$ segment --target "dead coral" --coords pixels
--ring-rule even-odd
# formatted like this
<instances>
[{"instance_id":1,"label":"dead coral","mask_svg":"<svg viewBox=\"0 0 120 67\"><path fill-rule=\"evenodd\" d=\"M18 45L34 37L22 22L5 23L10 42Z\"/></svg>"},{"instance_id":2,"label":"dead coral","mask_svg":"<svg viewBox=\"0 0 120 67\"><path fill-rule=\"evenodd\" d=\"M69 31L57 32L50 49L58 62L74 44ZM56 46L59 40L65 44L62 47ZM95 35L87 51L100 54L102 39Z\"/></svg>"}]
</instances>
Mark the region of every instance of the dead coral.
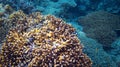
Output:
<instances>
[{"instance_id":1,"label":"dead coral","mask_svg":"<svg viewBox=\"0 0 120 67\"><path fill-rule=\"evenodd\" d=\"M60 66L67 67L73 66L78 67L91 67L92 65L92 63L88 56L82 52L82 46L78 38L75 33L75 29L70 25L66 24L63 20L60 19L50 15L48 16L44 16L39 13L34 13L30 15L26 15L26 18L20 17L24 19L22 20L16 19L17 23L16 21L17 25L14 28L10 30L8 36L7 34L6 40L3 44L0 54L0 60L1 58L0 65L3 66L7 66L5 67L12 66L16 66L21 67L25 66L32 67L44 67L42 66L49 67L62 67ZM17 15L14 17L15 18Z\"/></svg>"},{"instance_id":2,"label":"dead coral","mask_svg":"<svg viewBox=\"0 0 120 67\"><path fill-rule=\"evenodd\" d=\"M79 19L79 23L83 26L83 30L86 34L87 36L95 39L102 44L104 45L102 46L109 47L110 47L110 45L117 37L117 35L115 31L116 29L120 29L120 17L116 15L108 13L104 11L96 11L98 12L94 12L90 14L89 14L83 18Z\"/></svg>"}]
</instances>

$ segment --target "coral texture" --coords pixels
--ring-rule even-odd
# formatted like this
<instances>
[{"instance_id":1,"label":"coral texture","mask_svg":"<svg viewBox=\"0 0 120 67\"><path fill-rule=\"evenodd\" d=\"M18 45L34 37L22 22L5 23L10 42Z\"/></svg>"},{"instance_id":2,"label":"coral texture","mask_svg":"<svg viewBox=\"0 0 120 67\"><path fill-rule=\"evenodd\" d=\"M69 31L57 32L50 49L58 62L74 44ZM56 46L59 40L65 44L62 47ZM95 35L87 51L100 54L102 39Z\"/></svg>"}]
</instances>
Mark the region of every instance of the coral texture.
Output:
<instances>
[{"instance_id":1,"label":"coral texture","mask_svg":"<svg viewBox=\"0 0 120 67\"><path fill-rule=\"evenodd\" d=\"M50 15L48 16L44 16L39 13L40 12L33 13L29 15L26 15L20 11L16 12L14 12L8 17L15 20L16 24L12 29L11 28L6 38L6 41L3 43L0 54L0 66L4 66L8 67L11 66L15 67L16 66L21 67L25 66L32 67L44 67L42 66L49 67L62 67L60 66L67 67L73 66L78 67L91 67L92 65L92 63L88 56L82 52L82 46L77 36L76 35L75 29L70 25L66 24L63 20L60 19Z\"/></svg>"},{"instance_id":2,"label":"coral texture","mask_svg":"<svg viewBox=\"0 0 120 67\"><path fill-rule=\"evenodd\" d=\"M82 44L83 42L84 47L83 52L87 54L91 59L93 63L92 62L92 67L120 67L116 65L116 61L115 60L114 61L115 57L113 59L112 55L108 54L107 52L103 50L102 44L100 44L95 40L87 37L84 32L77 30L78 34L79 39L80 38Z\"/></svg>"},{"instance_id":3,"label":"coral texture","mask_svg":"<svg viewBox=\"0 0 120 67\"><path fill-rule=\"evenodd\" d=\"M86 34L87 36L95 39L100 43L103 44L104 47L110 47L110 45L114 40L115 42L115 40L117 37L117 35L115 31L116 29L120 29L120 16L119 16L105 12L106 11L96 11L98 12L94 12L89 14L83 18L79 19L79 24L83 26L83 30Z\"/></svg>"},{"instance_id":4,"label":"coral texture","mask_svg":"<svg viewBox=\"0 0 120 67\"><path fill-rule=\"evenodd\" d=\"M0 43L3 41L7 33L12 26L13 25L14 26L12 22L13 22L13 19L10 19L8 18L9 16L14 10L8 5L3 6L2 3L0 9L1 9L0 14L0 32L1 30L0 35Z\"/></svg>"},{"instance_id":5,"label":"coral texture","mask_svg":"<svg viewBox=\"0 0 120 67\"><path fill-rule=\"evenodd\" d=\"M1 3L5 5L9 4L13 9L14 7L14 10L22 10L26 13L31 13L34 8L34 3L33 3L29 0L7 0L3 1L5 0L0 0L0 4Z\"/></svg>"},{"instance_id":6,"label":"coral texture","mask_svg":"<svg viewBox=\"0 0 120 67\"><path fill-rule=\"evenodd\" d=\"M92 62L92 67L120 67L116 65L120 63L119 62L114 60L116 59L120 61L120 59L116 57L112 57L113 55L114 54L111 55L107 53L107 52L103 50L103 48L102 44L99 43L95 40L91 38L88 38L84 32L82 30L81 26L77 24L75 23L77 22L71 22L72 25L76 30L78 37L83 45L84 46L83 51L83 52L89 56L91 58ZM114 45L114 48L116 49L113 49L117 51L115 51L117 54L119 54L119 50L118 49L120 49L120 47L118 47L118 46L120 43L118 45ZM120 55L118 55L116 55L118 56ZM116 48L117 47L117 50Z\"/></svg>"},{"instance_id":7,"label":"coral texture","mask_svg":"<svg viewBox=\"0 0 120 67\"><path fill-rule=\"evenodd\" d=\"M112 50L107 53L111 54L114 58L114 60L115 60L118 67L120 67L120 37L110 46L114 49L110 49Z\"/></svg>"},{"instance_id":8,"label":"coral texture","mask_svg":"<svg viewBox=\"0 0 120 67\"><path fill-rule=\"evenodd\" d=\"M0 3L7 4L9 4L11 6L16 10L23 10L23 12L28 13L28 14L34 11L40 11L44 14L51 14L64 18L68 20L70 20L74 18L74 19L80 16L84 16L89 13L94 11L103 10L107 11L108 12L113 13L120 14L120 1L118 0L0 0Z\"/></svg>"}]
</instances>

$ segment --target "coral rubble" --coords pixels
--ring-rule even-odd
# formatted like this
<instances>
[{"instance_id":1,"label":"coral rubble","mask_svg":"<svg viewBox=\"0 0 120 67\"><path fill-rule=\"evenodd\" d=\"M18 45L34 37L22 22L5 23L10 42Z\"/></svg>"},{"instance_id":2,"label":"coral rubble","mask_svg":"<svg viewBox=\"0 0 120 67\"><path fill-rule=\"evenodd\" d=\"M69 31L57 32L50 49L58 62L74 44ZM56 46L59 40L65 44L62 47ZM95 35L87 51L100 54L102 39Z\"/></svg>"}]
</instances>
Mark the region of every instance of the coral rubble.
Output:
<instances>
[{"instance_id":1,"label":"coral rubble","mask_svg":"<svg viewBox=\"0 0 120 67\"><path fill-rule=\"evenodd\" d=\"M97 11L92 13L91 13L86 16L83 18L79 19L80 26L81 24L83 26L83 30L86 34L87 36L95 39L100 43L103 44L104 47L107 47L105 49L109 48L108 49L112 46L109 45L114 41L116 40L117 36L116 32L115 31L116 29L120 29L120 16L115 15L104 11Z\"/></svg>"},{"instance_id":2,"label":"coral rubble","mask_svg":"<svg viewBox=\"0 0 120 67\"><path fill-rule=\"evenodd\" d=\"M12 28L11 28L6 37L6 39L3 44L0 53L0 66L4 66L7 67L11 66L14 67L16 66L21 67L25 66L30 67L44 67L42 66L49 67L62 67L60 66L67 67L73 66L78 67L91 67L92 65L92 63L88 56L82 52L82 46L77 36L76 35L75 29L70 25L66 24L63 20L60 19L50 15L46 16L42 15L38 12L27 15L23 13L20 11L16 12L14 12L8 17L12 19L12 20L16 25Z\"/></svg>"}]
</instances>

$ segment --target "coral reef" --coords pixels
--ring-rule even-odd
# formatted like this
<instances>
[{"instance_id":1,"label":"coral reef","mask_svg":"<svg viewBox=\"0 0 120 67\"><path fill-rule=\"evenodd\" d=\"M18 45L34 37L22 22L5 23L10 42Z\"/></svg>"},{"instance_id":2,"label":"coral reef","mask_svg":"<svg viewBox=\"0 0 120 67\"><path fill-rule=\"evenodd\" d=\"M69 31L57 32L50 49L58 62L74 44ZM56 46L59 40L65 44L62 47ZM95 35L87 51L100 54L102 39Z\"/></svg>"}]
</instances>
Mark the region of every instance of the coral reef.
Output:
<instances>
[{"instance_id":1,"label":"coral reef","mask_svg":"<svg viewBox=\"0 0 120 67\"><path fill-rule=\"evenodd\" d=\"M57 1L51 0L46 0L38 2L41 3L36 6L36 10L38 10L42 12L44 14L50 14L63 18L70 18L71 17L72 19L72 16L69 16L73 14L70 12L69 13L69 9L77 6L76 2L73 0L55 0ZM47 3L46 4L46 2L47 2ZM47 10L46 11L46 9L47 9Z\"/></svg>"},{"instance_id":2,"label":"coral reef","mask_svg":"<svg viewBox=\"0 0 120 67\"><path fill-rule=\"evenodd\" d=\"M2 41L2 39L3 41L10 27L11 29L12 26L12 22L11 24L12 20L11 22L12 19L8 19L8 17L14 10L8 5L4 6L1 4L0 10L1 8L0 15L0 32L1 30L0 35L0 44Z\"/></svg>"},{"instance_id":3,"label":"coral reef","mask_svg":"<svg viewBox=\"0 0 120 67\"><path fill-rule=\"evenodd\" d=\"M84 32L80 32L80 30L78 34L79 34L79 37L81 41L82 44L83 42L84 47L83 52L87 54L91 59L93 63L92 66L93 67L117 67L116 61L114 61L113 57L106 52L104 50L102 46L102 44L100 44L93 39L89 38L86 37Z\"/></svg>"},{"instance_id":4,"label":"coral reef","mask_svg":"<svg viewBox=\"0 0 120 67\"><path fill-rule=\"evenodd\" d=\"M83 26L83 30L86 34L87 36L95 39L100 43L103 44L104 47L106 47L105 50L107 50L111 48L110 44L114 41L116 40L117 36L116 32L115 31L116 29L120 29L120 16L119 16L105 12L106 11L96 11L98 12L94 12L89 14L83 18L80 18L79 20L79 24Z\"/></svg>"},{"instance_id":5,"label":"coral reef","mask_svg":"<svg viewBox=\"0 0 120 67\"><path fill-rule=\"evenodd\" d=\"M83 47L82 46L76 34L76 32L74 28L70 25L65 23L64 21L60 19L50 15L46 16L42 15L38 12L30 14L31 15L26 15L20 11L16 12L15 12L10 15L9 16L10 19L13 19L16 25L12 28L10 30L2 46L0 53L0 66L4 66L8 67L11 66L15 67L16 66L21 67L25 66L30 67L44 67L42 66L49 67L59 67L63 66L68 67L72 66L79 67L91 67L92 65L92 63L88 56L82 52Z\"/></svg>"},{"instance_id":6,"label":"coral reef","mask_svg":"<svg viewBox=\"0 0 120 67\"><path fill-rule=\"evenodd\" d=\"M89 13L94 11L103 10L111 13L120 14L120 1L118 0L108 0L110 1L106 0L16 0L18 1L14 0L0 0L0 2L4 4L8 4L12 6L15 10L23 10L23 12L28 13L28 14L34 11L40 11L44 14L51 14L64 18L68 20L70 20L74 18L74 19L78 17L79 16L84 16Z\"/></svg>"},{"instance_id":7,"label":"coral reef","mask_svg":"<svg viewBox=\"0 0 120 67\"><path fill-rule=\"evenodd\" d=\"M34 3L29 0L0 0L0 3L3 3L5 5L9 4L13 9L14 7L14 10L23 10L23 12L27 13L31 13L35 6Z\"/></svg>"},{"instance_id":8,"label":"coral reef","mask_svg":"<svg viewBox=\"0 0 120 67\"><path fill-rule=\"evenodd\" d=\"M4 65L7 67L13 66L24 67L22 66L30 67L44 65L55 66L65 66L74 65L72 64L73 62L76 66L78 62L79 63L82 63L83 67L89 67L91 66L91 62L92 59L92 67L115 67L120 66L120 64L119 57L120 59L119 50L119 45L118 41L111 45L108 44L110 44L117 38L117 34L119 34L119 23L117 24L115 23L119 22L119 17L112 14L106 13L109 12L112 13L120 15L120 0L0 0L0 12L0 51L0 67ZM67 24L63 21L57 18L50 16L45 16L41 15L38 11L39 11L44 14L51 14L56 15L56 16L66 20L66 21L73 22L70 24L75 27L77 31L74 28ZM92 37L88 38L83 34L82 30L85 31L85 28L90 31L89 32L85 34ZM82 18L82 21L80 18L80 24L76 26L77 22L74 20L78 19L78 17ZM103 10L108 12L106 12L102 12L104 11L92 13L93 11L99 11L97 10ZM84 28L83 28L79 26L83 24L88 25L84 27ZM95 40L97 34L97 42L90 38L94 37ZM76 31L79 38L81 42L80 43L77 37L76 37ZM87 20L85 15L91 12L91 14L87 15ZM90 57L91 57L91 60L86 56L85 54L86 54ZM1 48L1 42L3 41L4 42ZM82 48L81 43L83 43L84 48ZM20 11L15 12L13 11L15 10L19 10ZM36 13L30 14L33 12L38 12ZM99 32L98 32L96 28L98 28ZM102 45L104 46L104 50L103 49ZM104 51L105 50L107 50L107 53ZM71 29L73 29L71 34ZM103 44L98 44L100 43L105 43ZM28 14L30 15L26 15L26 13ZM6 38L6 34L8 34L7 36ZM97 26L95 25L100 24ZM74 43L75 41L75 44L71 44ZM100 26L100 28L97 27ZM94 25L96 26L91 26ZM101 34L100 36L98 35Z\"/></svg>"},{"instance_id":9,"label":"coral reef","mask_svg":"<svg viewBox=\"0 0 120 67\"><path fill-rule=\"evenodd\" d=\"M92 62L93 62L92 67L118 67L120 66L116 66L120 63L117 61L115 61L115 59L120 60L114 56L113 58L112 54L109 53L109 54L105 51L103 49L102 44L99 43L95 40L91 38L88 38L84 32L81 30L83 30L80 25L76 24L78 22L72 22L69 24L73 24L72 25L76 30L78 37L81 41L81 44L82 42L84 47L83 52L85 53L91 58ZM115 45L114 47L118 48L120 48ZM120 52L118 51L120 50L116 51L116 53ZM118 50L116 49L115 49L113 50Z\"/></svg>"},{"instance_id":10,"label":"coral reef","mask_svg":"<svg viewBox=\"0 0 120 67\"><path fill-rule=\"evenodd\" d=\"M6 6L3 6L0 8L4 10L0 12L0 32L1 30L0 35L0 43L5 39L6 35L10 29L11 28L16 27L14 26L18 25L19 22L17 23L18 20L20 20L26 16L23 12L23 11L20 10L15 12L13 11L15 10L11 9L13 8L8 5L4 5Z\"/></svg>"},{"instance_id":11,"label":"coral reef","mask_svg":"<svg viewBox=\"0 0 120 67\"><path fill-rule=\"evenodd\" d=\"M107 53L111 54L114 59L115 60L118 67L120 66L120 37L114 42L113 42L111 46L113 49L110 49L112 50Z\"/></svg>"}]
</instances>

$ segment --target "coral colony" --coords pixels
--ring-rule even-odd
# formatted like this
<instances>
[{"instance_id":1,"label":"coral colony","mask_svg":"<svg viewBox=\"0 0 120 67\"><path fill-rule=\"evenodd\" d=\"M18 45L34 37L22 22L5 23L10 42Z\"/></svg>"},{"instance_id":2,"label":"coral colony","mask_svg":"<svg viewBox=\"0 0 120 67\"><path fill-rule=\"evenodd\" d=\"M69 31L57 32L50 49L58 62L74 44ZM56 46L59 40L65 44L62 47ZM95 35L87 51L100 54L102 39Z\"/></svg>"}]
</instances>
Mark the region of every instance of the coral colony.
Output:
<instances>
[{"instance_id":1,"label":"coral colony","mask_svg":"<svg viewBox=\"0 0 120 67\"><path fill-rule=\"evenodd\" d=\"M87 36L97 40L97 41L103 45L103 49L104 48L106 49L104 50L108 50L111 48L111 44L117 39L119 35L117 31L117 30L120 31L117 29L120 29L120 16L109 13L105 11L95 11L97 12L93 12L87 15L83 18L79 19L79 23L83 26L83 30L86 34ZM108 49L105 48L110 48Z\"/></svg>"},{"instance_id":2,"label":"coral colony","mask_svg":"<svg viewBox=\"0 0 120 67\"><path fill-rule=\"evenodd\" d=\"M120 67L120 13L120 0L0 0L0 67L92 67ZM68 24L67 23L73 24L72 25L72 26ZM54 16L50 16L52 15L56 15ZM61 20L64 19L65 21ZM60 18L55 18L58 17Z\"/></svg>"},{"instance_id":3,"label":"coral colony","mask_svg":"<svg viewBox=\"0 0 120 67\"><path fill-rule=\"evenodd\" d=\"M49 15L45 16L38 12L33 13L28 15L24 14L21 10L19 11L11 13L13 14L8 14L8 17L9 21L7 21L8 24L11 23L13 27L11 28L10 29L6 37L6 40L3 42L0 53L0 67L90 67L92 66L92 62L88 56L82 52L82 48L83 48L76 34L75 30L71 25L67 24L62 20L53 16Z\"/></svg>"}]
</instances>

